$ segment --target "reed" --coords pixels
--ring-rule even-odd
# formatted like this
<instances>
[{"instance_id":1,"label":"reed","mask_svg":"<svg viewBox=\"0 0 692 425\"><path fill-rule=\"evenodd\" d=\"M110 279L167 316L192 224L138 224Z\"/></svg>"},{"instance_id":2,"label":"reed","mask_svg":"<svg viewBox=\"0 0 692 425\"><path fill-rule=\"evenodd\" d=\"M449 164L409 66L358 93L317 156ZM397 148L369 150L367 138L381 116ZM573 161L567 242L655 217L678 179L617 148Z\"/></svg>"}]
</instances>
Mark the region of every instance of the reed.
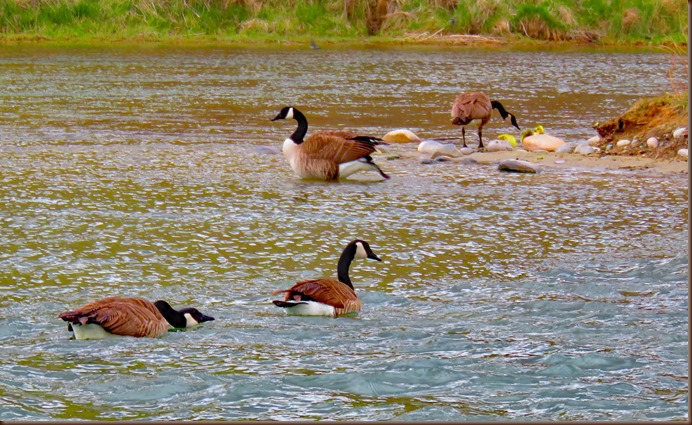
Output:
<instances>
[{"instance_id":1,"label":"reed","mask_svg":"<svg viewBox=\"0 0 692 425\"><path fill-rule=\"evenodd\" d=\"M475 1L447 0L147 0L0 0L0 38L8 39L26 38L67 40L76 39L184 39L197 40L207 38L235 40L297 39L356 39L373 36L384 38L402 38L418 32L443 35L468 34L513 36L519 38L559 41L583 40L631 44L659 44L670 43L687 46L687 5L681 0L482 0Z\"/></svg>"}]
</instances>

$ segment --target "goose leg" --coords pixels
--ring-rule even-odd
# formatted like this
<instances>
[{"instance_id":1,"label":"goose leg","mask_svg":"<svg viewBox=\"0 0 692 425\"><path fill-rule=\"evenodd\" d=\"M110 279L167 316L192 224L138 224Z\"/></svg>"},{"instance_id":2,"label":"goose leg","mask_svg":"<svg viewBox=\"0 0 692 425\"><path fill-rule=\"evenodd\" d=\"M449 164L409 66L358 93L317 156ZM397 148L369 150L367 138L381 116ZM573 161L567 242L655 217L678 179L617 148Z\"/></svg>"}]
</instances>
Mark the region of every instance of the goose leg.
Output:
<instances>
[{"instance_id":1,"label":"goose leg","mask_svg":"<svg viewBox=\"0 0 692 425\"><path fill-rule=\"evenodd\" d=\"M484 150L484 147L482 139L482 126L480 126L478 132L479 137L479 141L478 150L480 151Z\"/></svg>"},{"instance_id":2,"label":"goose leg","mask_svg":"<svg viewBox=\"0 0 692 425\"><path fill-rule=\"evenodd\" d=\"M465 127L462 126L462 133L463 147L467 147L465 139Z\"/></svg>"}]
</instances>

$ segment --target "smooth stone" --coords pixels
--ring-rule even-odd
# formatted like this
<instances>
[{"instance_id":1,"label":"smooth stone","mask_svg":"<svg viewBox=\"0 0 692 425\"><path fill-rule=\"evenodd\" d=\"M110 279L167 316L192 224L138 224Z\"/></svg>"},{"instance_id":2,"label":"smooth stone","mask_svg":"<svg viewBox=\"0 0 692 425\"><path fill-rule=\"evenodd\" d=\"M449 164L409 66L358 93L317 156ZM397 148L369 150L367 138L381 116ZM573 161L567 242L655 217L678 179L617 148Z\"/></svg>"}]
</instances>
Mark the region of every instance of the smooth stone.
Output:
<instances>
[{"instance_id":1,"label":"smooth stone","mask_svg":"<svg viewBox=\"0 0 692 425\"><path fill-rule=\"evenodd\" d=\"M546 134L532 134L534 135L527 136L521 141L525 149L532 152L541 151L555 152L558 148L565 144L565 141L559 138Z\"/></svg>"},{"instance_id":2,"label":"smooth stone","mask_svg":"<svg viewBox=\"0 0 692 425\"><path fill-rule=\"evenodd\" d=\"M559 147L556 151L558 153L572 153L574 149L574 146L566 143L565 144Z\"/></svg>"},{"instance_id":3,"label":"smooth stone","mask_svg":"<svg viewBox=\"0 0 692 425\"><path fill-rule=\"evenodd\" d=\"M678 155L685 158L688 158L688 149L686 148L681 148L683 149L679 149L677 152Z\"/></svg>"},{"instance_id":4,"label":"smooth stone","mask_svg":"<svg viewBox=\"0 0 692 425\"><path fill-rule=\"evenodd\" d=\"M409 130L405 129L399 129L388 132L382 138L385 142L394 143L421 142L421 139L415 134Z\"/></svg>"},{"instance_id":5,"label":"smooth stone","mask_svg":"<svg viewBox=\"0 0 692 425\"><path fill-rule=\"evenodd\" d=\"M646 143L649 148L656 148L658 145L658 139L655 137L651 137L647 139Z\"/></svg>"},{"instance_id":6,"label":"smooth stone","mask_svg":"<svg viewBox=\"0 0 692 425\"><path fill-rule=\"evenodd\" d=\"M598 145L601 141L601 137L598 135L596 135L587 140L587 143L590 145Z\"/></svg>"},{"instance_id":7,"label":"smooth stone","mask_svg":"<svg viewBox=\"0 0 692 425\"><path fill-rule=\"evenodd\" d=\"M468 147L461 147L463 148L459 149L462 154L465 155L469 155L474 153L475 151L475 149Z\"/></svg>"},{"instance_id":8,"label":"smooth stone","mask_svg":"<svg viewBox=\"0 0 692 425\"><path fill-rule=\"evenodd\" d=\"M624 139L620 140L615 144L619 147L629 146L631 143L631 141L627 139Z\"/></svg>"},{"instance_id":9,"label":"smooth stone","mask_svg":"<svg viewBox=\"0 0 692 425\"><path fill-rule=\"evenodd\" d=\"M492 140L486 144L485 148L486 152L494 152L509 151L513 151L514 147L508 141L502 140Z\"/></svg>"},{"instance_id":10,"label":"smooth stone","mask_svg":"<svg viewBox=\"0 0 692 425\"><path fill-rule=\"evenodd\" d=\"M538 167L534 164L530 162L516 159L508 159L502 161L498 166L499 171L513 172L524 173L535 173L538 171Z\"/></svg>"},{"instance_id":11,"label":"smooth stone","mask_svg":"<svg viewBox=\"0 0 692 425\"><path fill-rule=\"evenodd\" d=\"M582 144L577 146L574 150L574 154L587 155L592 154L596 152L596 148L592 146L586 144Z\"/></svg>"},{"instance_id":12,"label":"smooth stone","mask_svg":"<svg viewBox=\"0 0 692 425\"><path fill-rule=\"evenodd\" d=\"M673 133L673 136L675 140L676 140L680 139L688 135L688 131L687 128L684 127L676 129Z\"/></svg>"},{"instance_id":13,"label":"smooth stone","mask_svg":"<svg viewBox=\"0 0 692 425\"><path fill-rule=\"evenodd\" d=\"M456 157L461 156L462 153L457 149L455 145L451 144L445 144L435 141L422 141L418 146L417 150L422 153L430 154L434 158L441 156L447 156Z\"/></svg>"}]
</instances>

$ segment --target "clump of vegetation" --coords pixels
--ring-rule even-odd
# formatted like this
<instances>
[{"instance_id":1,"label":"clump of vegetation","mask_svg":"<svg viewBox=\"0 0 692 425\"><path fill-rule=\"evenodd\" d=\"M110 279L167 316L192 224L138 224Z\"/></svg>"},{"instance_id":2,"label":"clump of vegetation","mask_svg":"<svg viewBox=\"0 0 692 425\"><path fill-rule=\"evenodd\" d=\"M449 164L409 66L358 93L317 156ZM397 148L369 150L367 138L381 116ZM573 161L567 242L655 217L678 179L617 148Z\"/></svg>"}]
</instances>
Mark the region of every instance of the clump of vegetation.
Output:
<instances>
[{"instance_id":1,"label":"clump of vegetation","mask_svg":"<svg viewBox=\"0 0 692 425\"><path fill-rule=\"evenodd\" d=\"M551 41L572 40L621 43L686 44L687 22L686 4L680 0L582 0L578 2L566 0L478 0L473 2L457 0L156 0L0 0L0 35L6 39L79 39L83 40L112 39L154 39L181 38L185 39L272 40L336 39L365 37L410 38L412 34L430 34L439 37L463 35L508 36Z\"/></svg>"}]
</instances>

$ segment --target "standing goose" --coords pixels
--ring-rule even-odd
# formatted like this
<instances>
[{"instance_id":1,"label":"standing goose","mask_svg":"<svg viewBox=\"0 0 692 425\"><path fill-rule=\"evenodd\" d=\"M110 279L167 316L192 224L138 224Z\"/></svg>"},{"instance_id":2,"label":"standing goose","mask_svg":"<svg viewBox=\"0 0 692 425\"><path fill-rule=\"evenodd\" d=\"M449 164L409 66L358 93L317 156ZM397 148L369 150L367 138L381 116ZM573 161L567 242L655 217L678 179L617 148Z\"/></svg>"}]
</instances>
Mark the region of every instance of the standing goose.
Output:
<instances>
[{"instance_id":1,"label":"standing goose","mask_svg":"<svg viewBox=\"0 0 692 425\"><path fill-rule=\"evenodd\" d=\"M493 109L497 109L504 120L510 115L512 125L519 129L515 116L507 111L498 101L492 101L484 94L480 92L462 92L456 98L451 109L452 124L462 126L462 131L463 147L467 147L465 139L465 126L476 120L481 120L478 129L479 141L478 150L484 149L482 138L482 128L491 118Z\"/></svg>"},{"instance_id":2,"label":"standing goose","mask_svg":"<svg viewBox=\"0 0 692 425\"><path fill-rule=\"evenodd\" d=\"M294 118L298 123L297 130L283 143L283 152L295 173L301 178L310 178L328 180L336 180L340 178L345 178L359 171L375 170L385 179L390 178L373 161L370 154L376 151L376 145L384 144L380 138L359 135L352 131L318 131L305 138L308 127L307 118L296 108L288 106L283 108L272 121Z\"/></svg>"},{"instance_id":3,"label":"standing goose","mask_svg":"<svg viewBox=\"0 0 692 425\"><path fill-rule=\"evenodd\" d=\"M203 322L214 320L214 318L203 314L194 308L186 308L176 311L165 301L160 300L153 303L141 298L108 297L103 299L91 302L73 310L61 313L58 317L69 323L68 330L72 331L75 339L100 339L116 335L120 336L149 337L156 338L168 332L169 328L181 328L192 327Z\"/></svg>"},{"instance_id":4,"label":"standing goose","mask_svg":"<svg viewBox=\"0 0 692 425\"><path fill-rule=\"evenodd\" d=\"M362 304L355 292L349 276L349 267L354 258L368 258L380 261L382 260L374 253L367 242L362 240L354 240L347 245L342 253L337 265L338 280L326 278L296 282L290 289L274 291L272 295L285 293L284 300L278 300L272 301L275 305L286 309L287 314L298 315L336 316L360 311Z\"/></svg>"}]
</instances>

